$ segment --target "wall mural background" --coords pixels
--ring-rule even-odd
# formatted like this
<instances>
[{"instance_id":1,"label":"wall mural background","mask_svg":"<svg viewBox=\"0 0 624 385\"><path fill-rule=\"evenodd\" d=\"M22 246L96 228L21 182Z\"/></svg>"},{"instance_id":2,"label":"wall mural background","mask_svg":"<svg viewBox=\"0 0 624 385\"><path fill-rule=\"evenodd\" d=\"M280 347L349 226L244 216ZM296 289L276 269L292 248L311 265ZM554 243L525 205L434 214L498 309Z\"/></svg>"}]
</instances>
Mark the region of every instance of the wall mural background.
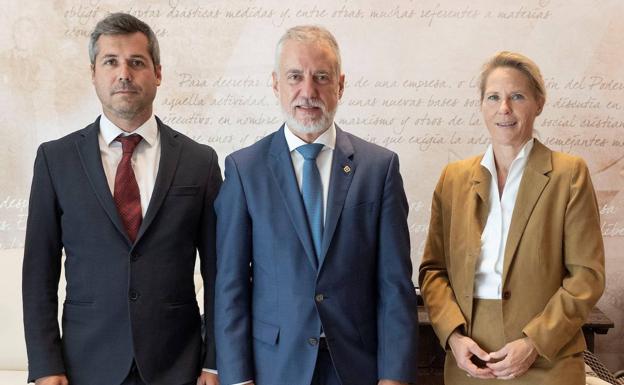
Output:
<instances>
[{"instance_id":1,"label":"wall mural background","mask_svg":"<svg viewBox=\"0 0 624 385\"><path fill-rule=\"evenodd\" d=\"M415 271L419 263L428 226L430 199L436 181L445 163L484 152L489 140L480 115L477 79L481 64L497 50L519 51L534 59L543 71L548 92L546 107L536 123L536 136L550 148L584 157L589 166L600 204L607 261L607 289L598 306L617 324L606 336L597 336L597 352L612 370L624 369L624 261L621 251L624 245L624 2L617 0L528 0L508 2L489 0L458 1L400 0L374 1L336 0L332 1L186 0L136 1L76 0L27 0L4 3L0 18L0 202L0 249L22 248L33 160L38 144L82 128L102 112L91 84L87 48L88 35L97 21L109 12L126 11L150 23L159 37L162 52L163 82L155 102L155 113L174 128L218 150L221 164L228 153L250 144L279 127L283 119L270 87L275 43L288 26L305 23L322 24L334 32L341 46L347 87L336 117L339 126L398 153L411 208L409 220L412 239L412 255Z\"/></svg>"}]
</instances>

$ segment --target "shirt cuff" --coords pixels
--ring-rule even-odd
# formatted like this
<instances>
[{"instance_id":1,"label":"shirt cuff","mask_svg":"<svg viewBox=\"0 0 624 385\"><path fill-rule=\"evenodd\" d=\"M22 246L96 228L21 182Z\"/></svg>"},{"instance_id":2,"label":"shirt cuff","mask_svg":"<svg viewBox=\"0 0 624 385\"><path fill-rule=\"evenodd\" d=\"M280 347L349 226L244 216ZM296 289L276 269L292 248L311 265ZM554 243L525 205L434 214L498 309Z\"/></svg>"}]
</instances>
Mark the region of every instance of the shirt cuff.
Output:
<instances>
[{"instance_id":1,"label":"shirt cuff","mask_svg":"<svg viewBox=\"0 0 624 385\"><path fill-rule=\"evenodd\" d=\"M211 369L203 368L202 371L218 375L218 371L213 369ZM248 381L237 383L231 385L243 385L253 383L253 380L248 380Z\"/></svg>"}]
</instances>

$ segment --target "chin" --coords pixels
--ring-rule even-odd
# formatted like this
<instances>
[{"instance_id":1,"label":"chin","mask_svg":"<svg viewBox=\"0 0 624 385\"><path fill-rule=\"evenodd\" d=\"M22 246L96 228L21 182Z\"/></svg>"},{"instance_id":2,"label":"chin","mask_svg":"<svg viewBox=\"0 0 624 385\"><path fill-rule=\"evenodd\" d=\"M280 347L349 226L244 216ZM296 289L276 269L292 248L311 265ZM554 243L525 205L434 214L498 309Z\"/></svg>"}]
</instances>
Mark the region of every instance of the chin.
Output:
<instances>
[{"instance_id":1,"label":"chin","mask_svg":"<svg viewBox=\"0 0 624 385\"><path fill-rule=\"evenodd\" d=\"M319 119L315 120L307 119L303 121L298 120L292 115L283 111L284 118L289 128L299 133L304 134L310 134L319 135L326 131L330 126L333 122L334 114L329 114L321 116Z\"/></svg>"}]
</instances>

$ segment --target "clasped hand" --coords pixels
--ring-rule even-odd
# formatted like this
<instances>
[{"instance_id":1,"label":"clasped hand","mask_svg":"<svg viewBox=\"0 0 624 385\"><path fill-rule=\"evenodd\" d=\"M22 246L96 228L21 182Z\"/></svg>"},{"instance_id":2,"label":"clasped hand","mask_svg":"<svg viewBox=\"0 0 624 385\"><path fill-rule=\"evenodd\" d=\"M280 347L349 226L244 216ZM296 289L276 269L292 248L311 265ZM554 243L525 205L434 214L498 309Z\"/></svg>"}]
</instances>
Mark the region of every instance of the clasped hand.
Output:
<instances>
[{"instance_id":1,"label":"clasped hand","mask_svg":"<svg viewBox=\"0 0 624 385\"><path fill-rule=\"evenodd\" d=\"M455 331L450 336L448 342L455 359L459 368L467 372L468 376L484 379L511 379L519 377L529 369L537 357L538 353L532 341L527 337L510 342L497 351L489 353L483 350L474 340ZM477 366L472 360L473 356L475 356L486 364L482 367Z\"/></svg>"}]
</instances>

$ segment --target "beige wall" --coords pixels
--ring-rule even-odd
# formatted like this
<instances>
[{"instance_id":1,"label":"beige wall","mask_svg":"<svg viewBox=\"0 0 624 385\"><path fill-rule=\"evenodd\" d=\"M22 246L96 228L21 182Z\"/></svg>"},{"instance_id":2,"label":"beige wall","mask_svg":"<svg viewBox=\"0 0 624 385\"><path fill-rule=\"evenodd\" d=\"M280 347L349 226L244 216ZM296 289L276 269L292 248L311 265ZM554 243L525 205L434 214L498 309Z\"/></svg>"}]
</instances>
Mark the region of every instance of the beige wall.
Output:
<instances>
[{"instance_id":1,"label":"beige wall","mask_svg":"<svg viewBox=\"0 0 624 385\"><path fill-rule=\"evenodd\" d=\"M0 42L0 248L20 247L22 240L33 157L38 144L86 126L101 112L91 85L87 52L87 35L99 18L109 11L129 11L152 25L160 37L164 80L156 101L156 113L173 127L217 149L221 162L229 152L247 145L278 127L282 119L269 85L275 42L287 27L302 23L319 23L333 31L341 45L348 85L336 119L341 127L398 152L411 206L412 256L416 267L419 261L428 222L431 191L445 163L484 151L488 139L479 115L476 77L483 61L497 50L516 50L533 58L540 65L548 85L548 103L536 124L538 137L553 149L580 155L588 161L602 210L603 229L607 251L608 288L599 305L616 323L616 329L598 338L598 352L613 369L624 369L624 302L623 298L624 198L624 4L621 0L427 1L421 0L313 1L235 0L229 1L167 0L159 1L23 0L2 4Z\"/></svg>"}]
</instances>

